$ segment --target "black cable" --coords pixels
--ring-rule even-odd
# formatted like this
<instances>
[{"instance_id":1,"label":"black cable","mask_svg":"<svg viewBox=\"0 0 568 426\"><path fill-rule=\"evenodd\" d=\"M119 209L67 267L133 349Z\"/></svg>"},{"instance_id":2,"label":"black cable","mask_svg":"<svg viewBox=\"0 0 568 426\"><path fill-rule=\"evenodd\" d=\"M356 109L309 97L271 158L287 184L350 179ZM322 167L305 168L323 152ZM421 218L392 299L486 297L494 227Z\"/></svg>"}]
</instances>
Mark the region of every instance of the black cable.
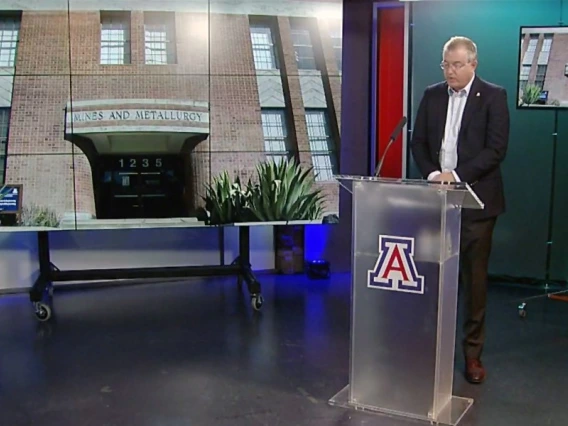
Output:
<instances>
[{"instance_id":1,"label":"black cable","mask_svg":"<svg viewBox=\"0 0 568 426\"><path fill-rule=\"evenodd\" d=\"M64 122L66 126L68 112L70 113L71 135L74 135L73 105L72 63L72 50L71 29L70 0L67 0L67 13L68 29L67 27L68 37L69 81L69 101L70 111L65 110ZM77 230L77 202L76 179L75 150L75 143L72 141L71 146L72 174L73 178L72 186L74 213L74 229Z\"/></svg>"}]
</instances>

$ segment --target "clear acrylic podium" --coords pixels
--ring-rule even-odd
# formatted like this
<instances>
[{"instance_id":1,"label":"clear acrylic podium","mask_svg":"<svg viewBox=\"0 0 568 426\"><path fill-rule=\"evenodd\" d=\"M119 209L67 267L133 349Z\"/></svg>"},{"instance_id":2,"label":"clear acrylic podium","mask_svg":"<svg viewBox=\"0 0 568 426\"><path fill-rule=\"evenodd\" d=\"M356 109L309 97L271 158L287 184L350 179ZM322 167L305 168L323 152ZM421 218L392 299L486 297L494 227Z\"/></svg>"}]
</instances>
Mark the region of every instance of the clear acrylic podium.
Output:
<instances>
[{"instance_id":1,"label":"clear acrylic podium","mask_svg":"<svg viewBox=\"0 0 568 426\"><path fill-rule=\"evenodd\" d=\"M467 184L460 183L443 185L420 180L406 180L344 175L335 177L352 195L352 276L349 384L329 401L331 405L370 411L427 421L434 424L457 425L473 403L472 399L453 396L454 359L456 332L461 214L462 208L483 209L483 204Z\"/></svg>"}]
</instances>

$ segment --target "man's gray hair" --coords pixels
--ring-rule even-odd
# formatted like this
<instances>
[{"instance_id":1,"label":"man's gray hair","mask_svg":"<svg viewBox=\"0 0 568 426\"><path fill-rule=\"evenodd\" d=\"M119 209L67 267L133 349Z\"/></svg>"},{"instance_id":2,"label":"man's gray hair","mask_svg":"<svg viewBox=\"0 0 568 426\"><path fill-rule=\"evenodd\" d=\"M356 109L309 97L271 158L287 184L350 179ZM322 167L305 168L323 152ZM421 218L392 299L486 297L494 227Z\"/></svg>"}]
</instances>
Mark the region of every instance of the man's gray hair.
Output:
<instances>
[{"instance_id":1,"label":"man's gray hair","mask_svg":"<svg viewBox=\"0 0 568 426\"><path fill-rule=\"evenodd\" d=\"M446 51L451 51L459 47L463 47L467 50L468 54L468 60L471 62L477 59L477 47L475 43L470 39L466 37L462 36L454 36L448 40L445 44L443 49L443 53L448 52Z\"/></svg>"}]
</instances>

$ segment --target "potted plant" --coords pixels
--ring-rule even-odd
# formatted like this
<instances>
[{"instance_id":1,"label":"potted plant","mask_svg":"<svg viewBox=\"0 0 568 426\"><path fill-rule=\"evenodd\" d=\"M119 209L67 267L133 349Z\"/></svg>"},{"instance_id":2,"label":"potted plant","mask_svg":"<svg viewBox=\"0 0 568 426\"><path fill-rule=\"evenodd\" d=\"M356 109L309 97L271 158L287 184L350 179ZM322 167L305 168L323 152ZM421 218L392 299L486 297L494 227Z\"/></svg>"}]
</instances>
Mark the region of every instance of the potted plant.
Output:
<instances>
[{"instance_id":1,"label":"potted plant","mask_svg":"<svg viewBox=\"0 0 568 426\"><path fill-rule=\"evenodd\" d=\"M295 160L282 160L277 162L272 160L256 165L257 181L254 185L249 181L247 188L250 195L249 206L252 214L261 221L273 221L282 222L319 220L323 210L323 195L320 189L314 187L315 183L311 167L303 169Z\"/></svg>"},{"instance_id":2,"label":"potted plant","mask_svg":"<svg viewBox=\"0 0 568 426\"><path fill-rule=\"evenodd\" d=\"M522 105L531 105L536 103L539 99L541 94L541 90L538 86L531 84L527 84L525 87L521 100Z\"/></svg>"},{"instance_id":3,"label":"potted plant","mask_svg":"<svg viewBox=\"0 0 568 426\"><path fill-rule=\"evenodd\" d=\"M254 184L250 178L246 186L242 185L239 176L233 182L226 171L222 173L206 186L205 207L208 224L218 225L242 222L274 222L274 230L276 259L275 263L277 271L284 273L302 272L304 268L304 222L321 221L324 197L320 189L315 187L315 180L312 167L302 168L296 160L286 160L276 161L271 160L257 164Z\"/></svg>"},{"instance_id":4,"label":"potted plant","mask_svg":"<svg viewBox=\"0 0 568 426\"><path fill-rule=\"evenodd\" d=\"M234 181L231 180L227 171L224 171L209 184L206 184L206 193L203 199L205 203L205 209L207 213L207 222L212 225L216 225L231 224L237 222L245 221L248 207L248 201L249 195L246 188L242 185L238 175Z\"/></svg>"},{"instance_id":5,"label":"potted plant","mask_svg":"<svg viewBox=\"0 0 568 426\"><path fill-rule=\"evenodd\" d=\"M54 211L49 208L50 207L39 206L35 204L31 204L31 205L23 207L21 215L19 219L19 226L38 227L42 227L59 228L61 221L61 217Z\"/></svg>"},{"instance_id":6,"label":"potted plant","mask_svg":"<svg viewBox=\"0 0 568 426\"><path fill-rule=\"evenodd\" d=\"M262 221L289 222L284 224L276 224L274 228L275 254L275 269L281 273L298 273L304 271L304 224L293 223L299 221L311 221L320 219L323 211L323 196L321 189L315 188L315 179L312 172L313 168L302 168L296 160L283 160L278 162L272 161L257 164L257 181L254 185L249 182L248 188L250 195L249 204L252 215Z\"/></svg>"}]
</instances>

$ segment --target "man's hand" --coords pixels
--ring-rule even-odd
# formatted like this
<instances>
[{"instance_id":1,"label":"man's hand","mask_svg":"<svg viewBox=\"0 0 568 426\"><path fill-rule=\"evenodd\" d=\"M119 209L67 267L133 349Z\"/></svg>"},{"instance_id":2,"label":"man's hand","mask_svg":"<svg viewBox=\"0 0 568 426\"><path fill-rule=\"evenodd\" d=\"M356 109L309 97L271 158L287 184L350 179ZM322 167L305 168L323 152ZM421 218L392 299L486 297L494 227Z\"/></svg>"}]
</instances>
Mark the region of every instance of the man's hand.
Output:
<instances>
[{"instance_id":1,"label":"man's hand","mask_svg":"<svg viewBox=\"0 0 568 426\"><path fill-rule=\"evenodd\" d=\"M432 181L437 182L454 182L456 181L454 176L453 173L449 172L443 172L445 173L441 173L433 178Z\"/></svg>"}]
</instances>

